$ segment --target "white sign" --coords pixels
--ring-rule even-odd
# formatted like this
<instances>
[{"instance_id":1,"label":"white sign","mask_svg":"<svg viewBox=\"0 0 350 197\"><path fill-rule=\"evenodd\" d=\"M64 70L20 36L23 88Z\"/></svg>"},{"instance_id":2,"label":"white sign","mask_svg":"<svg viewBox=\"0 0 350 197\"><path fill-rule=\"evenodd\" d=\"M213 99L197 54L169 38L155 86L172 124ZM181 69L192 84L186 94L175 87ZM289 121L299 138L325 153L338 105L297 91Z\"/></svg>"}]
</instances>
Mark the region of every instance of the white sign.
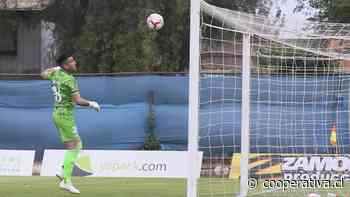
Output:
<instances>
[{"instance_id":1,"label":"white sign","mask_svg":"<svg viewBox=\"0 0 350 197\"><path fill-rule=\"evenodd\" d=\"M104 150L82 150L75 164L73 171L73 176L87 176L110 177L158 177L181 178L186 178L188 173L188 153L185 151L126 151ZM45 150L41 172L41 176L55 176L56 173L60 172L60 169L63 163L64 155L65 150ZM202 161L202 153L198 153L200 161L198 168L197 176L199 176Z\"/></svg>"},{"instance_id":2,"label":"white sign","mask_svg":"<svg viewBox=\"0 0 350 197\"><path fill-rule=\"evenodd\" d=\"M287 180L311 180L309 179L316 180L350 180L350 159L348 155L341 155L337 156L333 155L328 155L324 154L324 155L295 156L289 156L283 157L281 168L283 174L283 178Z\"/></svg>"},{"instance_id":3,"label":"white sign","mask_svg":"<svg viewBox=\"0 0 350 197\"><path fill-rule=\"evenodd\" d=\"M19 150L0 150L0 176L31 176L32 174L34 158L35 151Z\"/></svg>"}]
</instances>

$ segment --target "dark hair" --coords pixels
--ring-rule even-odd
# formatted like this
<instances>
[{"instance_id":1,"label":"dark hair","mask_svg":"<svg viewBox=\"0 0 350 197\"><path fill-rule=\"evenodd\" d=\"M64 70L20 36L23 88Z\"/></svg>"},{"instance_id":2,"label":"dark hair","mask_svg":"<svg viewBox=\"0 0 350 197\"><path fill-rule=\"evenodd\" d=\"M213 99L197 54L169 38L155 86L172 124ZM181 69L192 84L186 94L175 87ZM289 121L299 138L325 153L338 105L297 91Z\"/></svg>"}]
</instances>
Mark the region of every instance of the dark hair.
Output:
<instances>
[{"instance_id":1,"label":"dark hair","mask_svg":"<svg viewBox=\"0 0 350 197\"><path fill-rule=\"evenodd\" d=\"M64 53L62 54L58 57L57 61L56 61L59 66L62 66L69 57L74 56L70 53Z\"/></svg>"}]
</instances>

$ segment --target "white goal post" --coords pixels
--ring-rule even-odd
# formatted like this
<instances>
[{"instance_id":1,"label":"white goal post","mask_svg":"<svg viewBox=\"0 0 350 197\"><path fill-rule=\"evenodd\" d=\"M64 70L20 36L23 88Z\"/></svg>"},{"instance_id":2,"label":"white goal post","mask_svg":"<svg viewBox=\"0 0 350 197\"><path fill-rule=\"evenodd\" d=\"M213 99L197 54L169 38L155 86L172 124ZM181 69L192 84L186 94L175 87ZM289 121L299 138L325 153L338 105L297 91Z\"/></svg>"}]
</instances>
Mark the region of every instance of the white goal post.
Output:
<instances>
[{"instance_id":1,"label":"white goal post","mask_svg":"<svg viewBox=\"0 0 350 197\"><path fill-rule=\"evenodd\" d=\"M188 145L189 167L187 183L187 197L193 197L197 196L197 178L195 173L198 169L198 148L199 114L199 78L200 68L199 70L200 62L200 46L199 42L200 38L200 0L191 0L190 5L191 3L190 13L191 11L190 22L191 29L190 32L190 63L189 86L189 106L188 115L189 119L188 130Z\"/></svg>"}]
</instances>

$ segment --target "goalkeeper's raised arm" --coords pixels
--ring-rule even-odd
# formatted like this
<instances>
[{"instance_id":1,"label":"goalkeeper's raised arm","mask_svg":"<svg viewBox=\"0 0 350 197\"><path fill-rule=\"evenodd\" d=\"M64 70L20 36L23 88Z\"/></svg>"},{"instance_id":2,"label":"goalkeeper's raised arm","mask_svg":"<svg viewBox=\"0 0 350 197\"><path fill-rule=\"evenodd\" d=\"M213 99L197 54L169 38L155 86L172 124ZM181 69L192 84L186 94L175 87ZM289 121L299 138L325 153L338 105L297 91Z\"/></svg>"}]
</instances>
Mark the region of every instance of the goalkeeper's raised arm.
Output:
<instances>
[{"instance_id":1,"label":"goalkeeper's raised arm","mask_svg":"<svg viewBox=\"0 0 350 197\"><path fill-rule=\"evenodd\" d=\"M51 75L51 74L61 68L58 66L56 67L49 68L45 69L42 73L41 71L41 75L40 73L41 78L47 80L49 75Z\"/></svg>"}]
</instances>

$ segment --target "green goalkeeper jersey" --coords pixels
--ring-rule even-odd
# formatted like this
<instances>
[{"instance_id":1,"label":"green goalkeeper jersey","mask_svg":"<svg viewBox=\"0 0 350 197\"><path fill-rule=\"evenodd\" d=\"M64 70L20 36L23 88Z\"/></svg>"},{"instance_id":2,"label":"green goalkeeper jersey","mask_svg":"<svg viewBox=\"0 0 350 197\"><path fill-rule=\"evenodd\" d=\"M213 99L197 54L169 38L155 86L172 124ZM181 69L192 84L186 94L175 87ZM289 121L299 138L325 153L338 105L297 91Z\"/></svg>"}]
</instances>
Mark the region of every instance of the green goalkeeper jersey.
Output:
<instances>
[{"instance_id":1,"label":"green goalkeeper jersey","mask_svg":"<svg viewBox=\"0 0 350 197\"><path fill-rule=\"evenodd\" d=\"M77 83L73 75L66 72L61 68L61 69L55 71L49 74L48 79L52 82L52 86L51 87L54 95L55 103L55 108L67 109L68 110L73 110L74 106L73 97L72 99L72 94L79 91Z\"/></svg>"}]
</instances>

